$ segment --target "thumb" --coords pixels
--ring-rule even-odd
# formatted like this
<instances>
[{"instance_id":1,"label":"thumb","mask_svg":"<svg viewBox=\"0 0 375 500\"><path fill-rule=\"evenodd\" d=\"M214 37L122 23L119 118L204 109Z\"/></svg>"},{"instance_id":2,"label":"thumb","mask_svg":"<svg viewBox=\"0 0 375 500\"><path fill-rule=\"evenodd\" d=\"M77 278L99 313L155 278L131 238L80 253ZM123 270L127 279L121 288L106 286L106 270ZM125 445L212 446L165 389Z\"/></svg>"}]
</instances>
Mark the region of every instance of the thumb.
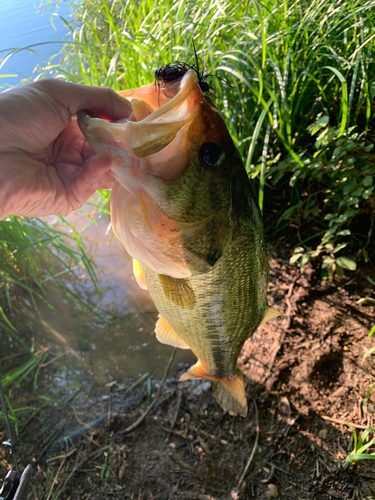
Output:
<instances>
[{"instance_id":1,"label":"thumb","mask_svg":"<svg viewBox=\"0 0 375 500\"><path fill-rule=\"evenodd\" d=\"M132 109L130 103L127 99L123 98L114 91L109 88L103 87L89 86L67 82L56 79L47 79L29 85L29 89L34 86L40 88L54 99L63 109L67 110L70 116L74 116L81 110L87 110L100 117L115 120L128 117L131 113Z\"/></svg>"},{"instance_id":2,"label":"thumb","mask_svg":"<svg viewBox=\"0 0 375 500\"><path fill-rule=\"evenodd\" d=\"M92 156L86 161L84 165L73 178L71 184L71 191L74 197L78 202L79 206L82 206L93 194L98 189L111 187L112 182L111 181L110 171L112 163L111 157L106 153L100 153Z\"/></svg>"}]
</instances>

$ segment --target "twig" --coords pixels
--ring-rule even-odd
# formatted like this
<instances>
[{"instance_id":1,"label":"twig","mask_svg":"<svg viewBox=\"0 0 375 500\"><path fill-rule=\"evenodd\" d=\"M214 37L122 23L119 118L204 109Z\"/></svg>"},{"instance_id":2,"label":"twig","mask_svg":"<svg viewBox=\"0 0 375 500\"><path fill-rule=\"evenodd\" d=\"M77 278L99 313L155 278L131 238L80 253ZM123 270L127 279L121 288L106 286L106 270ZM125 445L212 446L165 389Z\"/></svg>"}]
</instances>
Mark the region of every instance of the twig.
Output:
<instances>
[{"instance_id":1,"label":"twig","mask_svg":"<svg viewBox=\"0 0 375 500\"><path fill-rule=\"evenodd\" d=\"M73 454L75 453L76 449L77 448L73 448L69 453L62 455L57 455L59 456L52 457L46 460L47 463L60 459L64 459L68 458Z\"/></svg>"},{"instance_id":2,"label":"twig","mask_svg":"<svg viewBox=\"0 0 375 500\"><path fill-rule=\"evenodd\" d=\"M107 423L108 427L110 425L111 417L111 388L109 392L108 405L108 410L107 419Z\"/></svg>"},{"instance_id":3,"label":"twig","mask_svg":"<svg viewBox=\"0 0 375 500\"><path fill-rule=\"evenodd\" d=\"M253 448L245 468L241 476L237 486L237 492L239 491L242 483L247 473L254 456L257 446L259 438L259 417L257 405L255 400L253 398L253 403L255 408L256 420L256 436Z\"/></svg>"},{"instance_id":4,"label":"twig","mask_svg":"<svg viewBox=\"0 0 375 500\"><path fill-rule=\"evenodd\" d=\"M53 403L48 403L45 405L43 405L35 410L28 419L24 425L22 432L23 432L33 419L45 406L47 406Z\"/></svg>"},{"instance_id":5,"label":"twig","mask_svg":"<svg viewBox=\"0 0 375 500\"><path fill-rule=\"evenodd\" d=\"M89 454L83 459L79 462L78 461L78 456L77 459L76 464L73 468L73 469L69 474L64 483L56 495L54 500L57 500L71 478L75 473L81 466L84 463L92 457L97 455L102 452L106 451L106 450L111 448L111 444L101 448L100 449Z\"/></svg>"},{"instance_id":6,"label":"twig","mask_svg":"<svg viewBox=\"0 0 375 500\"><path fill-rule=\"evenodd\" d=\"M144 374L143 374L139 379L130 386L127 388L125 390L122 388L115 389L114 392L120 392L124 390L124 391L124 395L131 391L132 390L136 387L144 380L150 376L150 373L148 372Z\"/></svg>"},{"instance_id":7,"label":"twig","mask_svg":"<svg viewBox=\"0 0 375 500\"><path fill-rule=\"evenodd\" d=\"M96 376L88 391L85 397L86 399L86 401L89 397L92 391L96 384L97 386L98 382Z\"/></svg>"},{"instance_id":8,"label":"twig","mask_svg":"<svg viewBox=\"0 0 375 500\"><path fill-rule=\"evenodd\" d=\"M55 357L51 360L47 362L42 364L41 367L42 368L44 368L58 360L60 358L68 354L71 354L70 351L64 351Z\"/></svg>"},{"instance_id":9,"label":"twig","mask_svg":"<svg viewBox=\"0 0 375 500\"><path fill-rule=\"evenodd\" d=\"M155 405L159 398L163 387L166 380L168 376L169 371L176 352L177 348L174 348L169 360L162 380L159 387L158 391L154 400L148 407L146 410L138 420L121 432L121 434L125 434L130 432L132 431L141 424L147 415Z\"/></svg>"},{"instance_id":10,"label":"twig","mask_svg":"<svg viewBox=\"0 0 375 500\"><path fill-rule=\"evenodd\" d=\"M285 326L285 330L289 330L291 323L291 305L290 298L292 295L295 284L299 278L301 276L297 276L292 282L289 287L288 293L285 297L285 301L287 305L287 310L285 314L286 322Z\"/></svg>"},{"instance_id":11,"label":"twig","mask_svg":"<svg viewBox=\"0 0 375 500\"><path fill-rule=\"evenodd\" d=\"M66 423L66 419L63 419L58 425L55 429L47 438L44 442L45 445L43 449L34 462L38 463L42 456L43 456L54 440L60 433Z\"/></svg>"},{"instance_id":12,"label":"twig","mask_svg":"<svg viewBox=\"0 0 375 500\"><path fill-rule=\"evenodd\" d=\"M49 500L52 494L53 489L55 484L56 483L61 470L64 465L66 460L66 456L64 456L63 460L62 460L58 470L52 482L49 493L48 492L47 500Z\"/></svg>"},{"instance_id":13,"label":"twig","mask_svg":"<svg viewBox=\"0 0 375 500\"><path fill-rule=\"evenodd\" d=\"M76 411L76 410L73 405L69 404L71 405L69 405L73 412L75 416L75 417L79 423L79 424L83 426L83 427L87 425L87 424L84 423L79 417Z\"/></svg>"},{"instance_id":14,"label":"twig","mask_svg":"<svg viewBox=\"0 0 375 500\"><path fill-rule=\"evenodd\" d=\"M275 466L272 462L271 465L271 469L266 479L260 480L260 483L265 484L269 483L273 477L275 470Z\"/></svg>"},{"instance_id":15,"label":"twig","mask_svg":"<svg viewBox=\"0 0 375 500\"><path fill-rule=\"evenodd\" d=\"M171 431L172 432L176 422L180 408L181 402L181 392L182 391L178 390L178 395L176 411L168 434L166 438L165 439L165 443L167 443L169 439L170 435Z\"/></svg>"},{"instance_id":16,"label":"twig","mask_svg":"<svg viewBox=\"0 0 375 500\"><path fill-rule=\"evenodd\" d=\"M336 423L345 425L349 427L351 426L355 428L362 429L367 429L368 427L368 426L357 424L339 419L334 418L322 415L319 416L322 418L322 419Z\"/></svg>"}]
</instances>

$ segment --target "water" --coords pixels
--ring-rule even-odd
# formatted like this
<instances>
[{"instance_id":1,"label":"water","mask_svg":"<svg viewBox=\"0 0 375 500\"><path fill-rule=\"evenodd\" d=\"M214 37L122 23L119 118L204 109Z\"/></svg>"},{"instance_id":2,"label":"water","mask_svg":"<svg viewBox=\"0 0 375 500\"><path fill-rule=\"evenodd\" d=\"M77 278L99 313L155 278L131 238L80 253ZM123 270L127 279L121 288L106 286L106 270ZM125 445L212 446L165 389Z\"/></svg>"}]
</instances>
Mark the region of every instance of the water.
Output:
<instances>
[{"instance_id":1,"label":"water","mask_svg":"<svg viewBox=\"0 0 375 500\"><path fill-rule=\"evenodd\" d=\"M0 60L9 53L9 49L28 47L33 51L22 50L8 59L0 69L0 91L15 85L19 85L23 79L37 75L33 72L37 65L44 65L50 57L58 53L64 40L69 31L65 24L56 13L70 21L70 9L63 1L58 10L59 11L41 8L37 13L40 4L40 0L0 0ZM50 22L52 17L54 25Z\"/></svg>"}]
</instances>

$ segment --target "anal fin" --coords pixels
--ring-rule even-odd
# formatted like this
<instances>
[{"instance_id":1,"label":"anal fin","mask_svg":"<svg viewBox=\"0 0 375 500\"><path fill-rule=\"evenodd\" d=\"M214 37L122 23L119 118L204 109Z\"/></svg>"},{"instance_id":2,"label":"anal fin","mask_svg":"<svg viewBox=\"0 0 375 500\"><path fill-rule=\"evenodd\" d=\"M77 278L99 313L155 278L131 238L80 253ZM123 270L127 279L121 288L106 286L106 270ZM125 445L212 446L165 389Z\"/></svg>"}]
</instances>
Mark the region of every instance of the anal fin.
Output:
<instances>
[{"instance_id":1,"label":"anal fin","mask_svg":"<svg viewBox=\"0 0 375 500\"><path fill-rule=\"evenodd\" d=\"M198 359L198 362L194 365L189 368L187 372L186 372L180 377L179 381L193 380L201 378L206 378L211 379L206 373L206 372L200 361Z\"/></svg>"},{"instance_id":2,"label":"anal fin","mask_svg":"<svg viewBox=\"0 0 375 500\"><path fill-rule=\"evenodd\" d=\"M161 343L169 345L183 349L191 349L179 336L170 326L164 318L160 314L156 324L155 329L155 333L157 338Z\"/></svg>"},{"instance_id":3,"label":"anal fin","mask_svg":"<svg viewBox=\"0 0 375 500\"><path fill-rule=\"evenodd\" d=\"M147 287L143 272L140 264L137 260L133 258L133 273L136 281L140 288L147 291Z\"/></svg>"},{"instance_id":4,"label":"anal fin","mask_svg":"<svg viewBox=\"0 0 375 500\"><path fill-rule=\"evenodd\" d=\"M159 277L165 296L175 304L184 309L191 309L195 308L196 298L193 290L185 279L181 278L175 278L167 275L159 274Z\"/></svg>"}]
</instances>

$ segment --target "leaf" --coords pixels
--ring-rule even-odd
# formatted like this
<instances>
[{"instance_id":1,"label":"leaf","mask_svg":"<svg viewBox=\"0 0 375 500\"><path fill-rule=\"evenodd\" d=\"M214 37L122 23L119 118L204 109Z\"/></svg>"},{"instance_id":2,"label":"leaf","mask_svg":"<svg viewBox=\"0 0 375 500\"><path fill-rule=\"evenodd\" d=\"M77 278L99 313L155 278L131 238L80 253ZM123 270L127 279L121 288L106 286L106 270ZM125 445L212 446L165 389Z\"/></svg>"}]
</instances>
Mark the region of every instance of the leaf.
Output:
<instances>
[{"instance_id":1,"label":"leaf","mask_svg":"<svg viewBox=\"0 0 375 500\"><path fill-rule=\"evenodd\" d=\"M301 253L296 253L292 255L289 261L289 264L292 264L296 262L301 258L303 254Z\"/></svg>"},{"instance_id":2,"label":"leaf","mask_svg":"<svg viewBox=\"0 0 375 500\"><path fill-rule=\"evenodd\" d=\"M347 243L342 243L338 245L334 248L333 253L336 253L347 246L349 244Z\"/></svg>"},{"instance_id":3,"label":"leaf","mask_svg":"<svg viewBox=\"0 0 375 500\"><path fill-rule=\"evenodd\" d=\"M369 197L371 193L374 189L374 187L371 187L367 189L363 192L362 197L367 200Z\"/></svg>"},{"instance_id":4,"label":"leaf","mask_svg":"<svg viewBox=\"0 0 375 500\"><path fill-rule=\"evenodd\" d=\"M358 187L355 191L351 193L351 196L356 197L361 196L363 191L363 188L362 187Z\"/></svg>"},{"instance_id":5,"label":"leaf","mask_svg":"<svg viewBox=\"0 0 375 500\"><path fill-rule=\"evenodd\" d=\"M335 68L331 66L325 66L324 68L328 69L334 73L338 78L342 84L341 109L342 113L340 130L338 136L338 137L345 131L347 119L348 109L348 102L347 83L345 78L340 71Z\"/></svg>"},{"instance_id":6,"label":"leaf","mask_svg":"<svg viewBox=\"0 0 375 500\"><path fill-rule=\"evenodd\" d=\"M324 220L330 220L335 218L336 216L335 214L329 213L327 214L326 214L324 218L326 219Z\"/></svg>"},{"instance_id":7,"label":"leaf","mask_svg":"<svg viewBox=\"0 0 375 500\"><path fill-rule=\"evenodd\" d=\"M325 258L322 264L322 267L323 269L331 265L335 262L335 259L331 257L326 257L328 258Z\"/></svg>"},{"instance_id":8,"label":"leaf","mask_svg":"<svg viewBox=\"0 0 375 500\"><path fill-rule=\"evenodd\" d=\"M322 116L315 122L311 125L307 127L307 129L310 133L311 135L315 135L320 129L325 127L328 125L329 121L329 117L327 115L323 115L325 116Z\"/></svg>"},{"instance_id":9,"label":"leaf","mask_svg":"<svg viewBox=\"0 0 375 500\"><path fill-rule=\"evenodd\" d=\"M365 187L369 187L372 186L373 180L372 176L366 176L362 183Z\"/></svg>"},{"instance_id":10,"label":"leaf","mask_svg":"<svg viewBox=\"0 0 375 500\"><path fill-rule=\"evenodd\" d=\"M369 302L375 305L375 299L374 299L370 297L366 297L359 299L357 302L357 304L360 304L364 302Z\"/></svg>"},{"instance_id":11,"label":"leaf","mask_svg":"<svg viewBox=\"0 0 375 500\"><path fill-rule=\"evenodd\" d=\"M300 265L302 268L306 265L310 258L310 254L308 253L304 253L306 254L303 254L300 264Z\"/></svg>"},{"instance_id":12,"label":"leaf","mask_svg":"<svg viewBox=\"0 0 375 500\"><path fill-rule=\"evenodd\" d=\"M354 271L357 269L357 266L356 262L349 258L347 257L343 256L337 258L337 262L342 268Z\"/></svg>"}]
</instances>

